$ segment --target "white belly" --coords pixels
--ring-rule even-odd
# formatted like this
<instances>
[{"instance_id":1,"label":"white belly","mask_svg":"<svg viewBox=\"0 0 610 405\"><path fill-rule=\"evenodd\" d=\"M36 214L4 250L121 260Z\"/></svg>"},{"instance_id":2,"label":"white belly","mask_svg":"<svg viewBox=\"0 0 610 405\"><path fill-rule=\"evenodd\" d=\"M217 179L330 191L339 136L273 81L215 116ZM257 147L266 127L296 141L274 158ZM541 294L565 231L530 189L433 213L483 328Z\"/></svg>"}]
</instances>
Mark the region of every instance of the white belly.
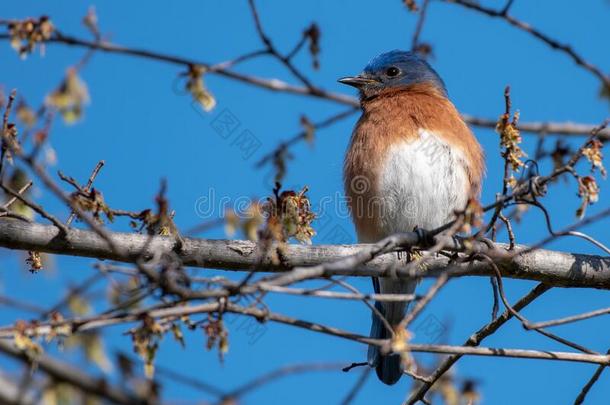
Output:
<instances>
[{"instance_id":1,"label":"white belly","mask_svg":"<svg viewBox=\"0 0 610 405\"><path fill-rule=\"evenodd\" d=\"M465 208L468 196L469 184L463 155L436 136L421 129L419 140L398 144L390 149L380 175L378 188L381 199L381 220L383 232L388 235L398 232L412 231L416 227L430 230L449 222L454 216L454 212Z\"/></svg>"}]
</instances>

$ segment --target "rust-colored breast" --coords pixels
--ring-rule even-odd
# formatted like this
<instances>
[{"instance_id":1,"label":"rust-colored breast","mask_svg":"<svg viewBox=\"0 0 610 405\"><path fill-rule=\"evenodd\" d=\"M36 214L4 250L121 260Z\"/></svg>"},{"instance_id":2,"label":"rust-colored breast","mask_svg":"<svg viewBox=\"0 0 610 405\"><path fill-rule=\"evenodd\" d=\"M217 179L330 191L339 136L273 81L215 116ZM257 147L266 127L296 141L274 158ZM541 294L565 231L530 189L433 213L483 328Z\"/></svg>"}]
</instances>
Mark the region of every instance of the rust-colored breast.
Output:
<instances>
[{"instance_id":1,"label":"rust-colored breast","mask_svg":"<svg viewBox=\"0 0 610 405\"><path fill-rule=\"evenodd\" d=\"M480 145L451 102L433 87L425 84L419 84L405 88L389 90L374 99L362 102L363 112L353 132L344 164L344 188L360 242L370 242L378 240L386 236L381 226L378 200L384 197L379 191L380 172L389 149L393 145L400 142L411 142L418 139L421 130L425 130L436 134L445 142L458 150L464 158L464 168L468 176L468 189L462 192L478 197L484 170L484 157Z\"/></svg>"}]
</instances>

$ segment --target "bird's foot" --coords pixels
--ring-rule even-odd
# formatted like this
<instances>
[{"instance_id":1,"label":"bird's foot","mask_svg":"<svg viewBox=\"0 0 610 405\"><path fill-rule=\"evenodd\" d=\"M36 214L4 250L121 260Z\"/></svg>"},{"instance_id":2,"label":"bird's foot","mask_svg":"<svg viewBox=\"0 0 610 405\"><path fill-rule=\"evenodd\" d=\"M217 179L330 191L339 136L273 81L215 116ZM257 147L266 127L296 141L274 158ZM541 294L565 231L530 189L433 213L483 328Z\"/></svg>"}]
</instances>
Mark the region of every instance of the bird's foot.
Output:
<instances>
[{"instance_id":1,"label":"bird's foot","mask_svg":"<svg viewBox=\"0 0 610 405\"><path fill-rule=\"evenodd\" d=\"M410 249L408 250L395 252L397 253L398 263L402 262L406 265L415 262L414 265L416 265L419 270L424 271L426 270L426 264L422 261L425 257L423 253L418 250Z\"/></svg>"},{"instance_id":2,"label":"bird's foot","mask_svg":"<svg viewBox=\"0 0 610 405\"><path fill-rule=\"evenodd\" d=\"M409 251L411 258L410 262L415 262L415 263L417 267L420 271L425 272L427 268L427 265L424 260L425 256L424 255L421 251L415 250L410 252Z\"/></svg>"}]
</instances>

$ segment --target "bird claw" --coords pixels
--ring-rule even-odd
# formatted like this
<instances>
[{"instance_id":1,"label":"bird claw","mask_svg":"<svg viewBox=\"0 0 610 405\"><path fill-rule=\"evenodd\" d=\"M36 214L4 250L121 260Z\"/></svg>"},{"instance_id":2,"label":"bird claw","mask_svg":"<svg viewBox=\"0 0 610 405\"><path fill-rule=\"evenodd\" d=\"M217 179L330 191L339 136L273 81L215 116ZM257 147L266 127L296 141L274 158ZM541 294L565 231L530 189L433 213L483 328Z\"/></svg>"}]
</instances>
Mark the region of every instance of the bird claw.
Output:
<instances>
[{"instance_id":1,"label":"bird claw","mask_svg":"<svg viewBox=\"0 0 610 405\"><path fill-rule=\"evenodd\" d=\"M423 259L424 255L419 251L415 250L409 252L410 256L410 261L418 261L422 259Z\"/></svg>"},{"instance_id":2,"label":"bird claw","mask_svg":"<svg viewBox=\"0 0 610 405\"><path fill-rule=\"evenodd\" d=\"M397 253L398 260L399 264L403 259L403 253L404 255L404 264L407 265L413 262L417 262L425 258L421 251L408 249L409 250L395 252ZM426 271L426 267L425 263L417 263L417 268L422 271Z\"/></svg>"}]
</instances>

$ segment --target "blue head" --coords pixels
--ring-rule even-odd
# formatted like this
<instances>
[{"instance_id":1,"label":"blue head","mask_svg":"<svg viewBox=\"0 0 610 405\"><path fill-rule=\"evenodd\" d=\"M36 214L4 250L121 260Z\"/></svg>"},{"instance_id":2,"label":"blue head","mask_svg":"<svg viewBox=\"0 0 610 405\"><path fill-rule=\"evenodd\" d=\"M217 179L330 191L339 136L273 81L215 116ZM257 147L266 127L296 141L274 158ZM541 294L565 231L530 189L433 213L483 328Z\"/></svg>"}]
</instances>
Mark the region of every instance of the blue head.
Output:
<instances>
[{"instance_id":1,"label":"blue head","mask_svg":"<svg viewBox=\"0 0 610 405\"><path fill-rule=\"evenodd\" d=\"M339 82L355 87L360 90L361 96L365 99L376 96L384 90L426 83L434 86L441 94L446 95L446 90L442 79L426 61L414 53L405 51L394 50L379 55L371 60L362 73L356 76L339 79Z\"/></svg>"}]
</instances>

